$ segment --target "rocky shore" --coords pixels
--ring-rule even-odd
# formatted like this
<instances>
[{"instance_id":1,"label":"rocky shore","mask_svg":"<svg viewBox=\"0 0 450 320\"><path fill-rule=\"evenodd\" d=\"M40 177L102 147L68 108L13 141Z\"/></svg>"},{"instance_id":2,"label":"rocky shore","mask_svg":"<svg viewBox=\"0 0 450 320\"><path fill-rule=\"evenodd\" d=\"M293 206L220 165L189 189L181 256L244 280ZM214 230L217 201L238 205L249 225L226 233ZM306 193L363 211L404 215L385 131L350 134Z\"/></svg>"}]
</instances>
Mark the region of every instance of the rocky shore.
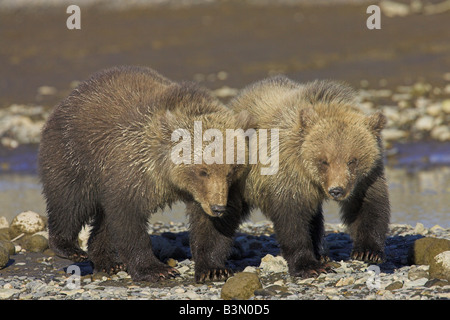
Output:
<instances>
[{"instance_id":1,"label":"rocky shore","mask_svg":"<svg viewBox=\"0 0 450 320\"><path fill-rule=\"evenodd\" d=\"M444 87L434 86L425 82L418 82L412 85L399 86L394 89L387 88L381 79L376 89L372 88L366 80L362 80L357 97L359 107L369 114L381 109L388 118L387 126L383 131L383 137L389 149L391 142L419 141L426 139L438 141L450 141L450 73L445 73L442 78L448 83ZM51 107L39 105L26 105L14 104L0 110L0 145L10 148L15 148L22 144L39 143L41 129L50 112ZM213 91L214 95L226 102L238 93L240 89L224 86ZM202 83L211 78L226 79L227 74L224 70L215 75L208 75L196 74L193 80ZM37 96L43 98L58 94L56 87L43 86L37 89ZM70 87L74 88L78 83L74 80Z\"/></svg>"},{"instance_id":2,"label":"rocky shore","mask_svg":"<svg viewBox=\"0 0 450 320\"><path fill-rule=\"evenodd\" d=\"M426 228L418 222L416 226L402 225L391 225L389 237L386 242L386 261L378 266L349 259L352 242L342 225L326 224L325 247L331 260L331 271L316 278L303 279L289 277L286 262L279 254L279 249L271 222L244 223L235 238L235 244L228 264L235 272L235 276L225 281L196 284L194 280L194 263L190 256L188 226L183 223L169 223L155 222L150 225L149 233L152 239L155 253L161 260L177 268L181 275L177 278L156 283L133 282L128 274L122 271L114 275L93 272L90 262L73 264L68 260L59 258L48 248L45 218L28 211L27 216L33 221L31 228L25 221L24 214L10 224L0 217L0 299L13 300L114 300L118 299L147 300L219 300L224 299L277 300L435 300L450 299L450 230L437 226ZM81 232L80 241L84 247L88 232Z\"/></svg>"}]
</instances>

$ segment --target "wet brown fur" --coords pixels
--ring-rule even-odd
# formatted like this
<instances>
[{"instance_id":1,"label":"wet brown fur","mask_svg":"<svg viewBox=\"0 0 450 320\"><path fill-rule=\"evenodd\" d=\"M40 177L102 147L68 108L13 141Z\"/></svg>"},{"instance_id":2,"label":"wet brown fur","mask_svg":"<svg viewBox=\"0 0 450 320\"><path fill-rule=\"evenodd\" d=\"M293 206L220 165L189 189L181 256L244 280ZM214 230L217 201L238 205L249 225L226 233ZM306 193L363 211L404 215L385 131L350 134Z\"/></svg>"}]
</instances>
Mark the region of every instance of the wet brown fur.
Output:
<instances>
[{"instance_id":1,"label":"wet brown fur","mask_svg":"<svg viewBox=\"0 0 450 320\"><path fill-rule=\"evenodd\" d=\"M88 258L92 261L96 270L116 271L126 267L134 280L153 281L176 275L177 271L162 263L154 256L147 230L148 219L150 214L177 201L185 201L191 225L191 249L196 265L196 279L223 278L230 274L225 265L235 227L248 210L242 207L242 199L228 189L242 176L243 165L213 164L173 164L170 155L175 142L171 141L172 132L180 127L192 133L194 121L202 121L203 130L210 128L221 129L246 128L251 124L244 113L237 116L206 91L191 83L174 83L151 69L140 67L116 67L97 73L83 83L55 108L43 129L39 155L39 171L47 204L50 246L59 255L78 261ZM77 243L77 236L83 225L91 222L93 227L88 244L88 255L80 249ZM226 224L210 210L213 205L227 206L228 211L223 218L228 220Z\"/></svg>"},{"instance_id":2,"label":"wet brown fur","mask_svg":"<svg viewBox=\"0 0 450 320\"><path fill-rule=\"evenodd\" d=\"M380 133L386 120L380 112L367 117L355 107L354 92L347 86L333 81L316 81L301 85L285 77L280 76L261 81L246 88L230 104L237 113L245 109L254 116L259 128L279 128L279 169L276 175L260 175L260 162L251 168L246 180L243 192L245 200L251 208L258 208L273 221L282 252L288 263L291 274L305 276L317 273L322 267L319 261L321 256L321 242L324 230L322 208L323 200L337 199L341 207L341 218L348 227L354 242L352 257L379 263L383 257L384 245L390 214L390 208L382 158L383 148ZM342 191L336 199L331 195L334 190Z\"/></svg>"}]
</instances>

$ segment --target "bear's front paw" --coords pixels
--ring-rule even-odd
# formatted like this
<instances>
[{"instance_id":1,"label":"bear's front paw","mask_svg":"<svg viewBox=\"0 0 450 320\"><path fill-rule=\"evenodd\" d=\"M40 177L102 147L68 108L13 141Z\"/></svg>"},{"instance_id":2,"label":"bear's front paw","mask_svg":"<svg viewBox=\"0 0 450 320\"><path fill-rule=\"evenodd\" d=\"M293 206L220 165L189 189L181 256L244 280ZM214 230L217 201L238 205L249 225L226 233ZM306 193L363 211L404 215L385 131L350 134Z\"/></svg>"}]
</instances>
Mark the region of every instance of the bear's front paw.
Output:
<instances>
[{"instance_id":1,"label":"bear's front paw","mask_svg":"<svg viewBox=\"0 0 450 320\"><path fill-rule=\"evenodd\" d=\"M384 254L382 251L378 250L374 250L366 249L368 250L360 249L354 249L351 254L351 258L355 260L359 260L371 263L382 263L384 260Z\"/></svg>"},{"instance_id":2,"label":"bear's front paw","mask_svg":"<svg viewBox=\"0 0 450 320\"><path fill-rule=\"evenodd\" d=\"M134 281L144 281L155 282L166 279L174 278L180 274L178 270L174 268L161 263L159 264L152 265L145 268L140 268L131 273L131 276Z\"/></svg>"},{"instance_id":3,"label":"bear's front paw","mask_svg":"<svg viewBox=\"0 0 450 320\"><path fill-rule=\"evenodd\" d=\"M81 250L77 250L77 252L75 252L67 256L68 259L74 262L84 262L88 260L88 254L85 252Z\"/></svg>"},{"instance_id":4,"label":"bear's front paw","mask_svg":"<svg viewBox=\"0 0 450 320\"><path fill-rule=\"evenodd\" d=\"M295 277L306 278L318 277L320 274L329 272L327 271L329 270L325 267L327 266L324 266L320 267L312 269L300 269L294 272L290 274Z\"/></svg>"},{"instance_id":5,"label":"bear's front paw","mask_svg":"<svg viewBox=\"0 0 450 320\"><path fill-rule=\"evenodd\" d=\"M101 268L100 270L103 272L110 274L110 275L115 274L121 271L127 271L127 269L126 264L122 263L119 263L106 267Z\"/></svg>"},{"instance_id":6,"label":"bear's front paw","mask_svg":"<svg viewBox=\"0 0 450 320\"><path fill-rule=\"evenodd\" d=\"M208 269L200 271L196 271L195 274L195 281L198 283L209 281L225 280L233 275L233 273L231 269L223 268L210 268L212 269Z\"/></svg>"},{"instance_id":7,"label":"bear's front paw","mask_svg":"<svg viewBox=\"0 0 450 320\"><path fill-rule=\"evenodd\" d=\"M290 269L290 272L291 276L305 278L318 277L320 274L325 273L333 272L332 270L332 266L326 263L326 262L324 264L321 258L321 262L316 263L304 264L298 266L293 270ZM325 256L323 259L324 261L329 261L329 259L325 259Z\"/></svg>"}]
</instances>

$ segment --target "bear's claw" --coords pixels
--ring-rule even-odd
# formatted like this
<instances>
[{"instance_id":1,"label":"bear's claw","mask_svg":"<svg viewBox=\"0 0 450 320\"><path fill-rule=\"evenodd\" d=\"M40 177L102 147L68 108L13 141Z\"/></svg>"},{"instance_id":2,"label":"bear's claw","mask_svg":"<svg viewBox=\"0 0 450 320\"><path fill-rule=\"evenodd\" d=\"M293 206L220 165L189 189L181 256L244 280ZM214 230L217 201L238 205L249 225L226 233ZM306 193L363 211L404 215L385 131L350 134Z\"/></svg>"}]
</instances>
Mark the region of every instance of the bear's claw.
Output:
<instances>
[{"instance_id":1,"label":"bear's claw","mask_svg":"<svg viewBox=\"0 0 450 320\"><path fill-rule=\"evenodd\" d=\"M173 268L171 268L166 271L168 272L163 272L159 274L161 279L167 279L174 278L180 275L180 273L177 269Z\"/></svg>"},{"instance_id":2,"label":"bear's claw","mask_svg":"<svg viewBox=\"0 0 450 320\"><path fill-rule=\"evenodd\" d=\"M384 259L384 254L380 251L365 250L361 251L357 250L354 250L351 255L351 258L355 260L359 260L367 262L378 263L382 263Z\"/></svg>"},{"instance_id":3,"label":"bear's claw","mask_svg":"<svg viewBox=\"0 0 450 320\"><path fill-rule=\"evenodd\" d=\"M110 274L115 274L121 271L127 271L127 269L126 264L122 263L117 264L109 268L102 268L101 271Z\"/></svg>"},{"instance_id":4,"label":"bear's claw","mask_svg":"<svg viewBox=\"0 0 450 320\"><path fill-rule=\"evenodd\" d=\"M142 270L131 272L131 274L133 281L140 281L157 282L162 280L174 278L180 274L178 270L172 267L163 264L161 265L156 265L150 266Z\"/></svg>"},{"instance_id":5,"label":"bear's claw","mask_svg":"<svg viewBox=\"0 0 450 320\"><path fill-rule=\"evenodd\" d=\"M233 274L232 270L225 268L216 268L212 269L209 269L203 272L196 272L195 277L196 282L201 282L219 280L225 280L231 276L233 275Z\"/></svg>"},{"instance_id":6,"label":"bear's claw","mask_svg":"<svg viewBox=\"0 0 450 320\"><path fill-rule=\"evenodd\" d=\"M315 278L319 276L319 275L323 273L327 273L326 269L324 268L318 268L316 269L308 269L297 271L294 275L294 276L302 278Z\"/></svg>"},{"instance_id":7,"label":"bear's claw","mask_svg":"<svg viewBox=\"0 0 450 320\"><path fill-rule=\"evenodd\" d=\"M83 251L79 251L81 252L74 253L70 255L67 256L67 260L68 259L74 262L84 262L88 260L88 254Z\"/></svg>"},{"instance_id":8,"label":"bear's claw","mask_svg":"<svg viewBox=\"0 0 450 320\"><path fill-rule=\"evenodd\" d=\"M332 266L327 263L322 263L312 266L304 267L300 268L290 274L295 277L306 278L317 277L321 274L326 273L332 273L336 272L332 270ZM330 261L329 259L325 259L325 256L323 260Z\"/></svg>"}]
</instances>

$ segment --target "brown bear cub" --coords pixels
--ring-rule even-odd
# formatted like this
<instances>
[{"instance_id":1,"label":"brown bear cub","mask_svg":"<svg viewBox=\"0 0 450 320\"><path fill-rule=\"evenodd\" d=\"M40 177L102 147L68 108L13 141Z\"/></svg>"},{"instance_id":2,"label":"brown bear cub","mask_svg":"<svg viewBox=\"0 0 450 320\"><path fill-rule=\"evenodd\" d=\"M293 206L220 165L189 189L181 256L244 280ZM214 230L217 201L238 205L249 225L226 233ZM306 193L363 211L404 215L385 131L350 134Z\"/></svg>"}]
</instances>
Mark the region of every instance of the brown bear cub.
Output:
<instances>
[{"instance_id":1,"label":"brown bear cub","mask_svg":"<svg viewBox=\"0 0 450 320\"><path fill-rule=\"evenodd\" d=\"M380 112L367 117L355 107L354 93L348 86L329 81L317 81L301 85L282 76L261 81L246 88L230 104L235 111L248 110L255 118L258 128L279 128L279 168L277 173L272 175L260 175L261 163L253 165L247 176L243 192L245 200L251 208L260 208L273 222L282 254L288 263L290 273L295 276L309 276L324 272L324 268L321 243L324 231L322 204L324 200L331 199L339 202L341 209L341 218L348 227L354 242L352 258L373 262L381 262L384 255L384 244L390 217L390 207L384 170L381 132L386 120Z\"/></svg>"},{"instance_id":2,"label":"brown bear cub","mask_svg":"<svg viewBox=\"0 0 450 320\"><path fill-rule=\"evenodd\" d=\"M177 270L159 261L153 252L147 229L148 215L177 201L185 201L191 225L191 249L195 264L196 281L225 278L231 273L224 265L233 240L233 233L247 209L243 207L241 196L228 189L238 182L245 168L241 165L183 161L177 164L173 160L173 147L177 142L172 133L181 128L192 135L195 123L200 124L203 130L210 128L221 130L240 128L245 130L250 124L250 117L245 112L237 115L204 90L191 83L173 83L149 68L137 67L116 67L96 74L83 83L55 108L43 130L39 154L39 171L47 204L50 247L59 255L75 261L91 260L95 270L115 272L125 268L135 281L153 281L178 275ZM88 243L88 254L79 248L77 238L82 226L89 223L93 226Z\"/></svg>"}]
</instances>

